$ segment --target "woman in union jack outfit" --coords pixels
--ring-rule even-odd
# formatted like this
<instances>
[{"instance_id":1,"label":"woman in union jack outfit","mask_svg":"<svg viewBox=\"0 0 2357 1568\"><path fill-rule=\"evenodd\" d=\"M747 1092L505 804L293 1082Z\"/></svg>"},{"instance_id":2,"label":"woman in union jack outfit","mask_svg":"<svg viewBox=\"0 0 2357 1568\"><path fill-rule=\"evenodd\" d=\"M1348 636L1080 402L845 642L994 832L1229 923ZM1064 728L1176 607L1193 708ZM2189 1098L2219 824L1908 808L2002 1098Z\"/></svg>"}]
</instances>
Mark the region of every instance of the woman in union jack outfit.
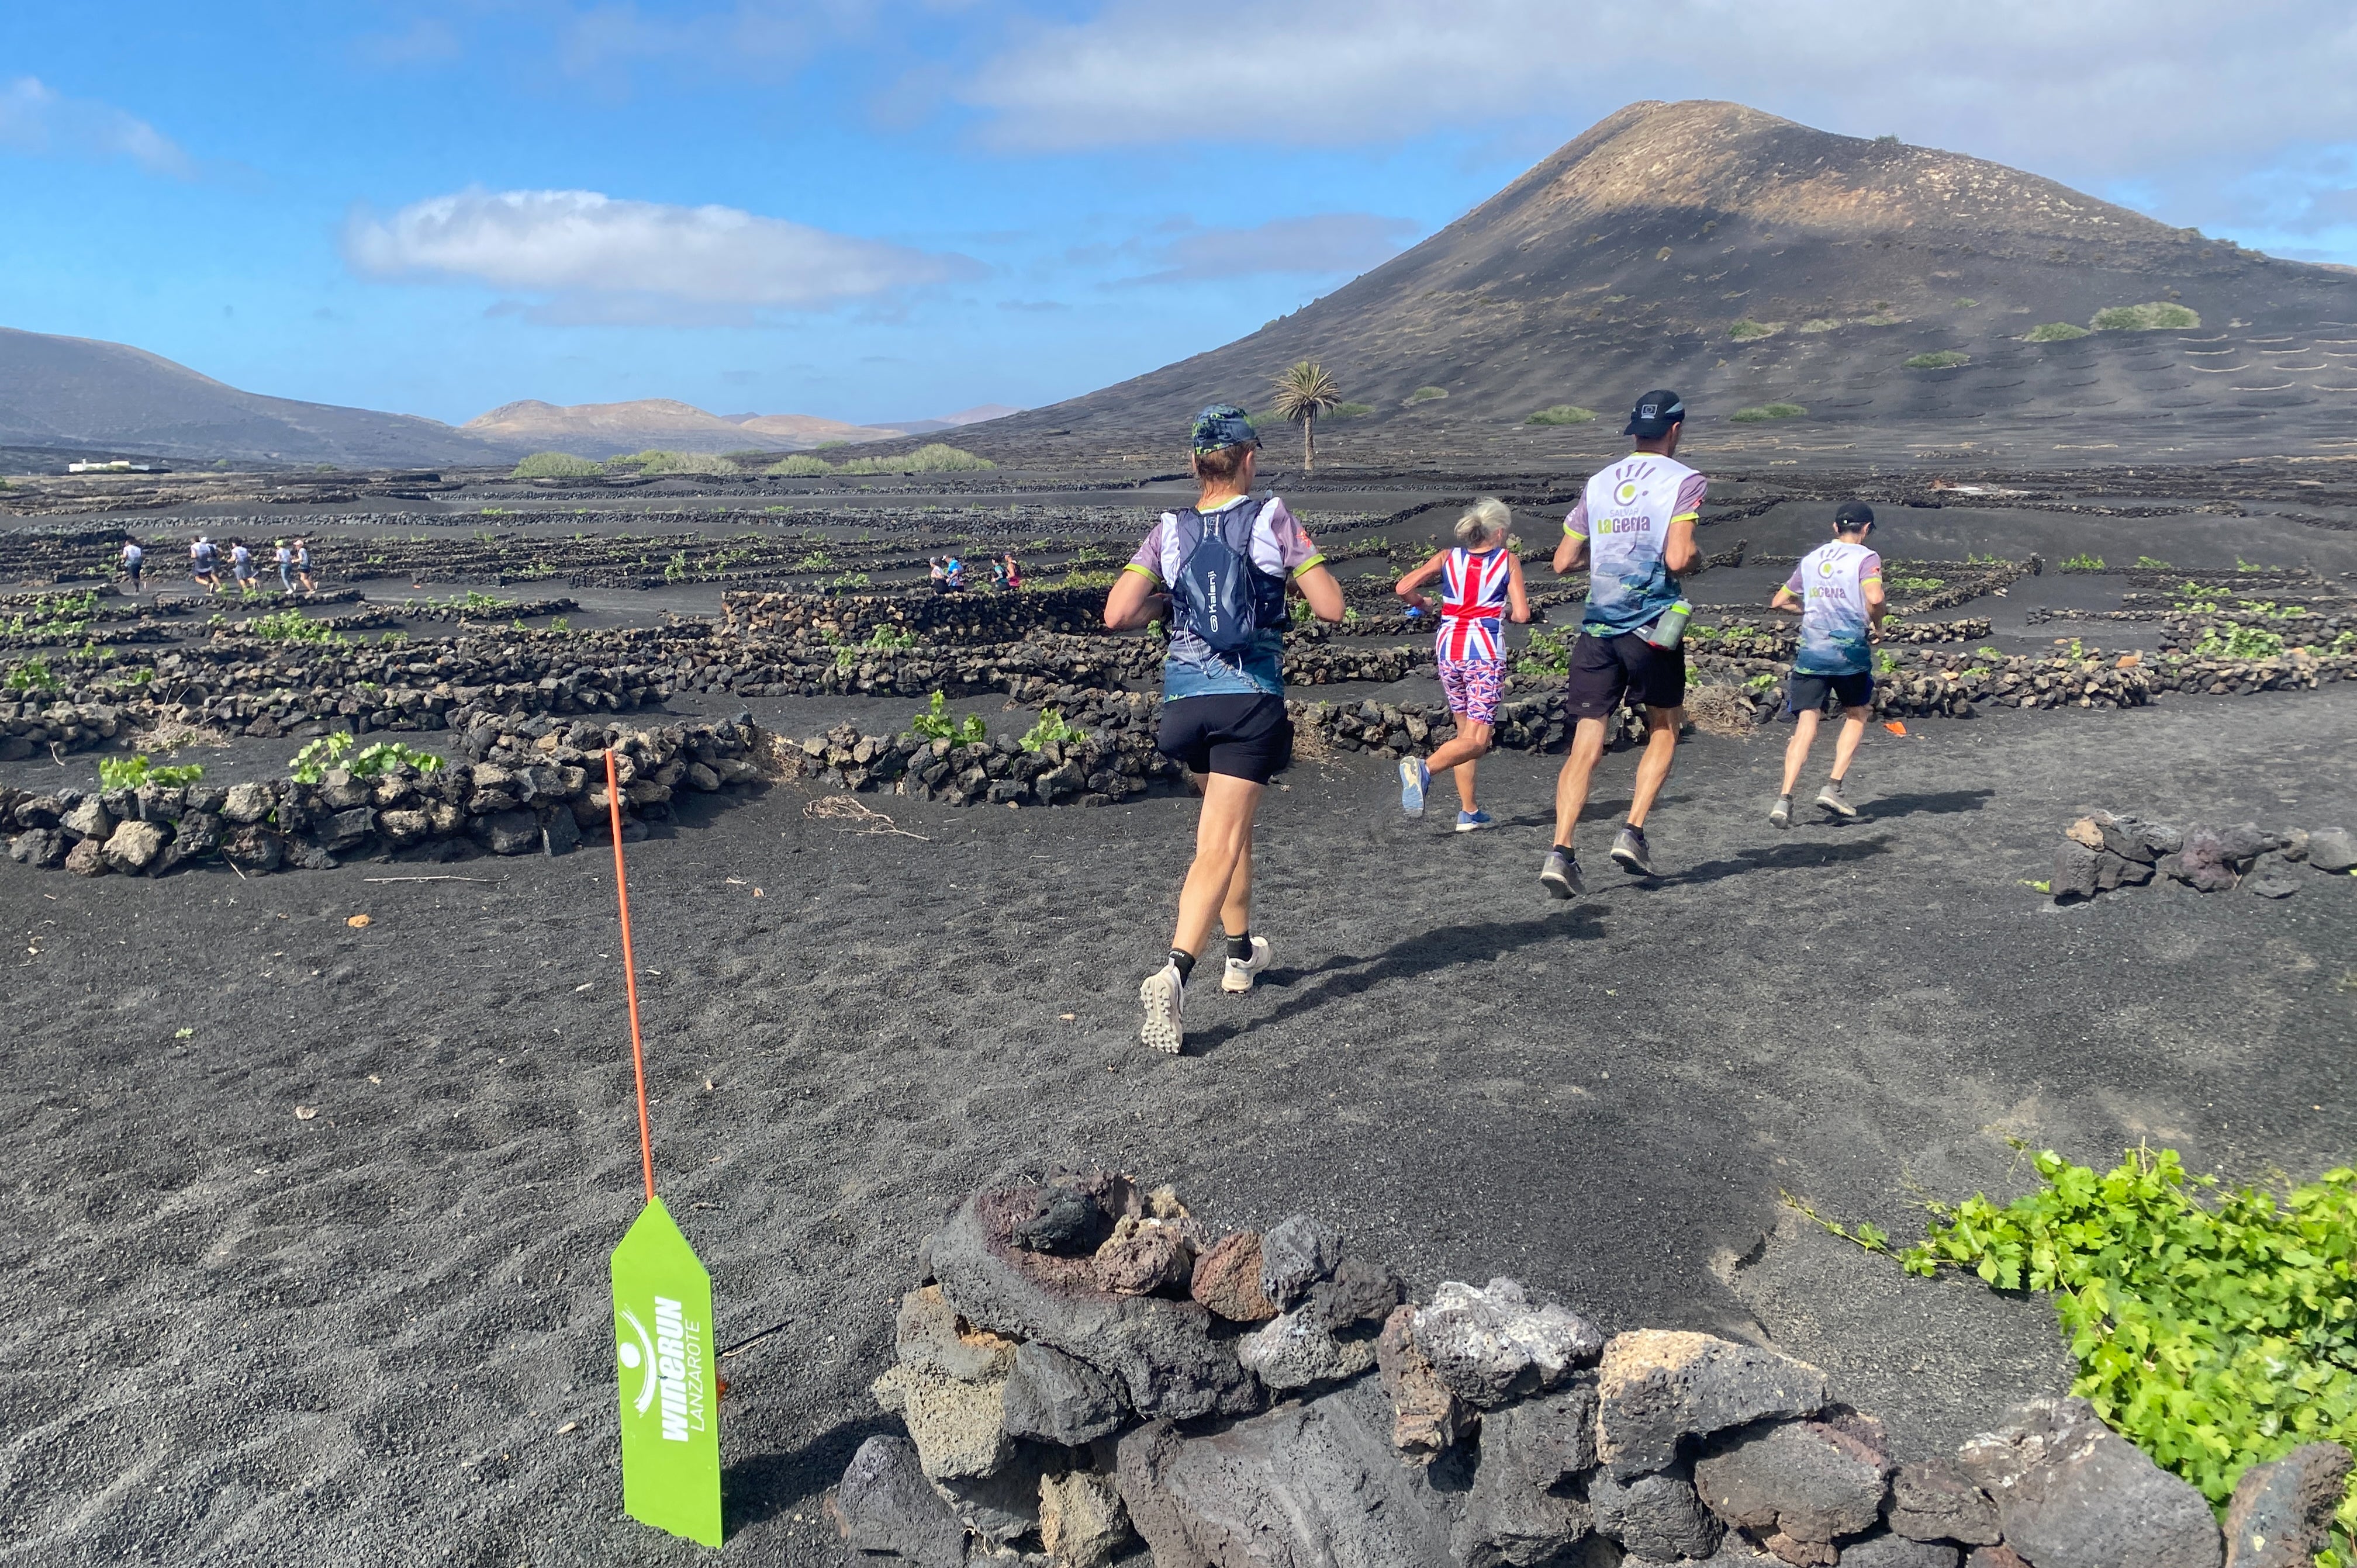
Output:
<instances>
[{"instance_id":1,"label":"woman in union jack outfit","mask_svg":"<svg viewBox=\"0 0 2357 1568\"><path fill-rule=\"evenodd\" d=\"M1401 761L1402 806L1410 817L1422 817L1432 772L1453 770L1461 804L1455 826L1460 833L1491 827L1493 820L1478 807L1475 793L1475 762L1489 750L1504 674L1505 651L1502 621L1526 624L1531 617L1519 558L1508 548L1512 512L1501 500L1485 497L1475 501L1455 524L1456 547L1439 552L1399 580L1394 592L1420 609L1439 614L1435 653L1441 684L1457 727L1454 737L1426 757ZM1443 597L1437 607L1420 590L1437 576Z\"/></svg>"}]
</instances>

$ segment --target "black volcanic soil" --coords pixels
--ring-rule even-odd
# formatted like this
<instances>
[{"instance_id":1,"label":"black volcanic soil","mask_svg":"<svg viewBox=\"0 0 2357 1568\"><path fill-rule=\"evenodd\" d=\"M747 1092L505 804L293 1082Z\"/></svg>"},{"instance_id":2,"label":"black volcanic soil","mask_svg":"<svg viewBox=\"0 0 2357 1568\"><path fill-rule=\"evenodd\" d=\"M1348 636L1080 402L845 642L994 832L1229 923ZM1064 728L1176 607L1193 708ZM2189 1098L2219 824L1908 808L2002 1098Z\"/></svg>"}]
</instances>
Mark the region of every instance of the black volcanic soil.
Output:
<instances>
[{"instance_id":1,"label":"black volcanic soil","mask_svg":"<svg viewBox=\"0 0 2357 1568\"><path fill-rule=\"evenodd\" d=\"M1398 817L1382 764L1297 765L1267 808L1259 917L1278 964L1248 999L1200 991L1188 1057L1149 1057L1133 1040L1134 983L1163 943L1189 813L1173 799L1099 811L957 811L876 798L914 837L855 835L806 817L790 787L633 848L632 875L663 1188L716 1276L724 1341L784 1321L787 1328L724 1363L732 1559L837 1562L818 1497L878 1414L864 1389L888 1357L888 1307L944 1207L1009 1162L1094 1157L1172 1179L1218 1223L1265 1223L1303 1206L1330 1217L1416 1284L1512 1273L1619 1326L1680 1324L1765 1335L1818 1360L1921 1454L2068 1378L2047 1305L1921 1282L1788 1222L1778 1191L1910 1235L1916 1199L2022 1186L2015 1138L2096 1161L2145 1139L2238 1176L2314 1173L2349 1151L2357 882L2314 877L2287 903L2158 886L2058 910L2029 890L2059 824L2093 804L2281 823L2357 822L2357 693L2341 688L2101 714L2010 715L1872 736L1856 774L1862 822L1776 834L1764 824L1776 738L1695 743L1654 821L1660 882L1630 883L1592 853L1595 896L1552 906L1534 885L1552 758L1506 757L1484 767L1502 832L1467 838ZM28 1563L690 1563L697 1554L620 1516L604 1257L635 1211L637 1175L608 862L572 857L96 883L0 866L14 951L0 1124L12 1155L0 1277L10 1429L0 1456L0 1560ZM1598 808L1626 800L1625 754L1606 762ZM437 868L487 881L371 883Z\"/></svg>"}]
</instances>

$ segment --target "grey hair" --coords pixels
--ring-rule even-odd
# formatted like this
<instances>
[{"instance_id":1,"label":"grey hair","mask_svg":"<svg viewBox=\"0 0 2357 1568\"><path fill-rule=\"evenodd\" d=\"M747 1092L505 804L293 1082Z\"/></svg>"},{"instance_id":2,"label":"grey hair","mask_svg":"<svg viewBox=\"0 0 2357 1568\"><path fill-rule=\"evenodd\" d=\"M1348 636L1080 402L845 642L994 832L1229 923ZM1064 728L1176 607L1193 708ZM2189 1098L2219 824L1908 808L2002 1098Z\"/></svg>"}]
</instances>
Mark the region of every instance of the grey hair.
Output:
<instances>
[{"instance_id":1,"label":"grey hair","mask_svg":"<svg viewBox=\"0 0 2357 1568\"><path fill-rule=\"evenodd\" d=\"M1454 527L1455 537L1460 546L1470 548L1486 543L1502 542L1509 534L1512 519L1511 510L1505 503L1493 497L1482 497L1476 499L1460 516Z\"/></svg>"}]
</instances>

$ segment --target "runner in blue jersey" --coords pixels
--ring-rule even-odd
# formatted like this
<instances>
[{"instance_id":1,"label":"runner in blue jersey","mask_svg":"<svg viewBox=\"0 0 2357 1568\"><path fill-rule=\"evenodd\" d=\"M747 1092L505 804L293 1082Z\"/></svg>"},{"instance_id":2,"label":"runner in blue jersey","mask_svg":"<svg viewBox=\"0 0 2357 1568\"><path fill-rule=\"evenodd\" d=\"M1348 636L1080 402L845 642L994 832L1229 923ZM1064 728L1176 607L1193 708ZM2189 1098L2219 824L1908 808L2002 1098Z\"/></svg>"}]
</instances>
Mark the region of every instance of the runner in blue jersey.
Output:
<instances>
[{"instance_id":1,"label":"runner in blue jersey","mask_svg":"<svg viewBox=\"0 0 2357 1568\"><path fill-rule=\"evenodd\" d=\"M1116 580L1104 608L1105 625L1116 631L1162 618L1169 632L1157 749L1188 768L1201 794L1193 859L1181 889L1168 961L1141 984L1143 1044L1172 1054L1183 1050L1185 987L1218 919L1229 937L1221 989L1245 993L1269 961L1270 943L1250 930L1254 820L1269 780L1291 756L1292 728L1285 705L1281 660L1286 592L1297 589L1318 620L1338 624L1345 613L1342 593L1311 539L1278 497L1253 498L1259 439L1244 411L1226 403L1204 409L1192 427L1192 467L1200 493L1192 506L1164 513Z\"/></svg>"},{"instance_id":2,"label":"runner in blue jersey","mask_svg":"<svg viewBox=\"0 0 2357 1568\"><path fill-rule=\"evenodd\" d=\"M1843 797L1842 787L1871 714L1874 684L1872 648L1886 609L1879 555L1865 543L1875 523L1872 510L1861 501L1845 502L1835 514L1835 539L1806 555L1774 596L1770 607L1803 617L1795 663L1788 686L1787 712L1795 718L1796 730L1787 747L1781 793L1769 819L1780 830L1790 826L1793 790L1816 734L1822 707L1829 693L1839 702L1844 714L1829 780L1814 803L1846 819L1858 813Z\"/></svg>"},{"instance_id":3,"label":"runner in blue jersey","mask_svg":"<svg viewBox=\"0 0 2357 1568\"><path fill-rule=\"evenodd\" d=\"M1588 566L1589 588L1580 632L1571 651L1564 709L1575 728L1570 750L1558 777L1555 843L1543 865L1540 881L1551 896L1568 900L1585 890L1572 841L1606 737L1607 721L1631 691L1645 710L1649 728L1627 818L1609 854L1634 875L1653 875L1643 823L1672 767L1686 684L1682 635L1685 608L1678 575L1701 569L1702 559L1693 536L1706 488L1705 477L1674 460L1685 412L1675 392L1649 392L1639 401L1623 433L1634 441L1632 455L1593 477L1568 517L1553 564L1558 575Z\"/></svg>"}]
</instances>

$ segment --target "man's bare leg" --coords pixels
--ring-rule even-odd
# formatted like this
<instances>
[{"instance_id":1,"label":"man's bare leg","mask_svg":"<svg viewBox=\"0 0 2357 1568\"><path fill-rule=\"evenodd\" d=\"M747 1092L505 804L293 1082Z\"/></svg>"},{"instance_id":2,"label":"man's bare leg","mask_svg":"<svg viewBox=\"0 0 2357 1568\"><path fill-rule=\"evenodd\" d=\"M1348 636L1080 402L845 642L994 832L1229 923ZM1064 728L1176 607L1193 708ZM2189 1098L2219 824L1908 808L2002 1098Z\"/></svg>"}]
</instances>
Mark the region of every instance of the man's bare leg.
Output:
<instances>
[{"instance_id":1,"label":"man's bare leg","mask_svg":"<svg viewBox=\"0 0 2357 1568\"><path fill-rule=\"evenodd\" d=\"M1672 772L1677 741L1679 708L1650 708L1646 710L1649 730L1644 750L1638 766L1627 823L1641 830L1659 791Z\"/></svg>"},{"instance_id":2,"label":"man's bare leg","mask_svg":"<svg viewBox=\"0 0 2357 1568\"><path fill-rule=\"evenodd\" d=\"M1593 771L1604 750L1605 720L1583 717L1577 721L1571 747L1557 779L1555 845L1568 848L1572 843L1572 836L1588 796Z\"/></svg>"}]
</instances>

